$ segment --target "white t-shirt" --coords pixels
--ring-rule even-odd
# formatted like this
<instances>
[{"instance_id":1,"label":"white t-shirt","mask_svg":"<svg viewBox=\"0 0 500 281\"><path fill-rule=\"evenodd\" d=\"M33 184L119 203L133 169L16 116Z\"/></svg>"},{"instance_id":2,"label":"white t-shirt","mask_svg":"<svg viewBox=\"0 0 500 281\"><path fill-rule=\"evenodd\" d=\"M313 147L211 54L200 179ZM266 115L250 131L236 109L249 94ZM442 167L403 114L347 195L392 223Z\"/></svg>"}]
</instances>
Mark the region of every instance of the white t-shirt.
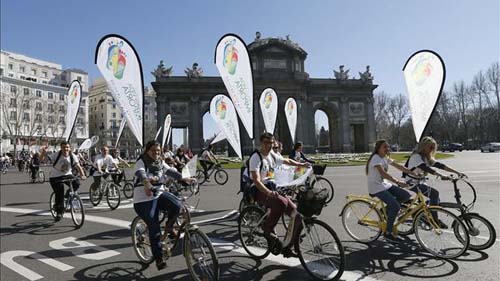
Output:
<instances>
[{"instance_id":1,"label":"white t-shirt","mask_svg":"<svg viewBox=\"0 0 500 281\"><path fill-rule=\"evenodd\" d=\"M110 170L112 170L114 167L113 163L114 163L113 157L112 156L108 154L105 156L104 156L101 154L95 157L94 164L97 167L101 167L101 171ZM93 175L98 175L99 173L96 168L96 170Z\"/></svg>"},{"instance_id":2,"label":"white t-shirt","mask_svg":"<svg viewBox=\"0 0 500 281\"><path fill-rule=\"evenodd\" d=\"M207 161L212 161L211 157L209 156L211 156L211 152L207 150L205 150L201 155L201 159Z\"/></svg>"},{"instance_id":3,"label":"white t-shirt","mask_svg":"<svg viewBox=\"0 0 500 281\"><path fill-rule=\"evenodd\" d=\"M381 166L387 173L389 164L390 164L394 161L387 157L383 158L376 154L371 158L368 166L367 185L369 194L375 194L382 191L389 189L392 185L392 184L385 180L379 172L375 166Z\"/></svg>"},{"instance_id":4,"label":"white t-shirt","mask_svg":"<svg viewBox=\"0 0 500 281\"><path fill-rule=\"evenodd\" d=\"M261 181L265 184L270 181L275 181L274 169L278 166L283 164L284 158L271 151L267 156L261 154L262 158L262 163L258 154L259 153L254 153L251 157L249 161L249 167L244 171L245 175L248 175L248 168L251 172L254 171L260 172L260 177ZM260 168L262 164L262 169ZM250 177L252 177L250 172Z\"/></svg>"},{"instance_id":5,"label":"white t-shirt","mask_svg":"<svg viewBox=\"0 0 500 281\"><path fill-rule=\"evenodd\" d=\"M50 178L61 177L61 176L72 175L72 172L71 161L70 157L73 157L73 165L74 165L78 164L78 160L74 154L71 154L66 157L65 156L61 154L61 155L55 164L52 168L50 172ZM57 157L57 154L54 154L54 157ZM57 159L55 158L52 160L54 161Z\"/></svg>"},{"instance_id":6,"label":"white t-shirt","mask_svg":"<svg viewBox=\"0 0 500 281\"><path fill-rule=\"evenodd\" d=\"M138 186L134 188L133 203L147 202L159 197L164 190L162 186L158 191L156 195L147 196L144 189L144 186ZM169 177L165 174L167 170L172 169L178 171L174 168L173 168L168 165L162 160L162 165L163 167L159 175L160 181L158 182L165 183ZM135 167L136 172L138 171L142 171L146 172L146 168L144 163L142 159L141 159L136 162ZM149 173L145 173L148 179L153 177L153 174Z\"/></svg>"},{"instance_id":7,"label":"white t-shirt","mask_svg":"<svg viewBox=\"0 0 500 281\"><path fill-rule=\"evenodd\" d=\"M423 163L430 167L432 166L426 158L417 153L415 153L411 155L411 156L408 163L408 169L413 170L415 173L427 175L427 172L425 172L419 168L417 167ZM407 176L404 178L410 179L412 179L408 176Z\"/></svg>"},{"instance_id":8,"label":"white t-shirt","mask_svg":"<svg viewBox=\"0 0 500 281\"><path fill-rule=\"evenodd\" d=\"M165 153L164 151L163 157L164 155L164 159L170 158L174 159L175 157L174 153L171 151L166 151Z\"/></svg>"}]
</instances>

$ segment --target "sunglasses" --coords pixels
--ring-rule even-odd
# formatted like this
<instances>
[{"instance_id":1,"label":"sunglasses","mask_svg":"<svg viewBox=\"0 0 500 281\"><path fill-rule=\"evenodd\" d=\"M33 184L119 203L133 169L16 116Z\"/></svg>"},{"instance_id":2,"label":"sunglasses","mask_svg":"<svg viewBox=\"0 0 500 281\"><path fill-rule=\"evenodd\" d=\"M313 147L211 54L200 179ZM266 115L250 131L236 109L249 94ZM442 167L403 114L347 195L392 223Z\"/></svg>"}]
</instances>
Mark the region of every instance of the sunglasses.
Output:
<instances>
[{"instance_id":1,"label":"sunglasses","mask_svg":"<svg viewBox=\"0 0 500 281\"><path fill-rule=\"evenodd\" d=\"M273 147L273 150L279 149L279 147Z\"/></svg>"}]
</instances>

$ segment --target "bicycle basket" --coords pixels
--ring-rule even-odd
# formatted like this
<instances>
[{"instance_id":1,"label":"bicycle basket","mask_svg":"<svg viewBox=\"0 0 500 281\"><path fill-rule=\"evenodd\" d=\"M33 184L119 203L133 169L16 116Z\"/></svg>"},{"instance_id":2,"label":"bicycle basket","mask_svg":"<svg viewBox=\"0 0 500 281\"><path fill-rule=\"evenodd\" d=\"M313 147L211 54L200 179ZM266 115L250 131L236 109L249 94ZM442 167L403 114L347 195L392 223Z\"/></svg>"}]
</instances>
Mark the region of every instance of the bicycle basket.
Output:
<instances>
[{"instance_id":1,"label":"bicycle basket","mask_svg":"<svg viewBox=\"0 0 500 281\"><path fill-rule=\"evenodd\" d=\"M313 170L313 173L316 175L323 175L327 165L314 165L312 166Z\"/></svg>"},{"instance_id":2,"label":"bicycle basket","mask_svg":"<svg viewBox=\"0 0 500 281\"><path fill-rule=\"evenodd\" d=\"M299 212L306 217L311 217L315 215L320 215L328 197L328 192L326 188L311 188L303 192L300 192L297 197L298 201L298 208L297 206Z\"/></svg>"}]
</instances>

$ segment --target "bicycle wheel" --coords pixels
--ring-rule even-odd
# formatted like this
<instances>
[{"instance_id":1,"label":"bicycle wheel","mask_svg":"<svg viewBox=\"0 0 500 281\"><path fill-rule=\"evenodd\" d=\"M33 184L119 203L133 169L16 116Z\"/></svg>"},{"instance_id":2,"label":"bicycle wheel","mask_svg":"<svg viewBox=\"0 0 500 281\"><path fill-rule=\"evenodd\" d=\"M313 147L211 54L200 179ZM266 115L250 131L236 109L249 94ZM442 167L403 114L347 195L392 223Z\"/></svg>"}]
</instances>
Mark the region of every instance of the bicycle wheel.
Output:
<instances>
[{"instance_id":1,"label":"bicycle wheel","mask_svg":"<svg viewBox=\"0 0 500 281\"><path fill-rule=\"evenodd\" d=\"M89 190L89 198L93 206L98 206L102 199L102 197L101 187L99 186L98 186L94 188L95 183L92 183Z\"/></svg>"},{"instance_id":2,"label":"bicycle wheel","mask_svg":"<svg viewBox=\"0 0 500 281\"><path fill-rule=\"evenodd\" d=\"M44 183L45 181L45 176L44 172L40 170L38 173L38 182L40 183Z\"/></svg>"},{"instance_id":3,"label":"bicycle wheel","mask_svg":"<svg viewBox=\"0 0 500 281\"><path fill-rule=\"evenodd\" d=\"M228 175L226 171L221 169L220 169L215 172L214 178L217 184L222 185L224 185L228 180Z\"/></svg>"},{"instance_id":4,"label":"bicycle wheel","mask_svg":"<svg viewBox=\"0 0 500 281\"><path fill-rule=\"evenodd\" d=\"M121 194L119 188L120 187L113 183L110 183L108 186L106 197L107 203L111 210L115 210L120 205L121 199Z\"/></svg>"},{"instance_id":5,"label":"bicycle wheel","mask_svg":"<svg viewBox=\"0 0 500 281\"><path fill-rule=\"evenodd\" d=\"M406 213L404 208L403 206L398 215L394 227L397 227L398 234L406 236L412 234L414 231L413 227L414 223L413 220L413 216L406 217L404 221L399 222Z\"/></svg>"},{"instance_id":6,"label":"bicycle wheel","mask_svg":"<svg viewBox=\"0 0 500 281\"><path fill-rule=\"evenodd\" d=\"M133 197L134 187L132 183L128 182L123 186L123 193L126 198L129 199Z\"/></svg>"},{"instance_id":7,"label":"bicycle wheel","mask_svg":"<svg viewBox=\"0 0 500 281\"><path fill-rule=\"evenodd\" d=\"M382 232L381 228L382 222L380 213L367 202L362 200L354 200L347 203L342 210L342 223L347 233L356 241L364 243L368 243L376 240L380 236Z\"/></svg>"},{"instance_id":8,"label":"bicycle wheel","mask_svg":"<svg viewBox=\"0 0 500 281\"><path fill-rule=\"evenodd\" d=\"M75 195L72 196L70 203L70 207L71 215L73 222L78 230L82 225L83 227L85 216L85 212L82 200L79 196L75 194Z\"/></svg>"},{"instance_id":9,"label":"bicycle wheel","mask_svg":"<svg viewBox=\"0 0 500 281\"><path fill-rule=\"evenodd\" d=\"M145 222L137 215L132 222L131 227L132 244L133 244L134 251L141 263L148 264L152 263L154 259L152 252L150 243L149 238L149 233L148 228Z\"/></svg>"},{"instance_id":10,"label":"bicycle wheel","mask_svg":"<svg viewBox=\"0 0 500 281\"><path fill-rule=\"evenodd\" d=\"M420 211L415 218L414 225L415 235L420 245L428 252L435 256L443 258L456 258L463 254L467 249L469 245L469 237L466 226L464 224L458 217L449 211L435 206L430 206L427 211ZM451 231L446 228L454 226L456 227L456 231ZM442 222L440 227L437 222ZM434 219L436 216L438 220Z\"/></svg>"},{"instance_id":11,"label":"bicycle wheel","mask_svg":"<svg viewBox=\"0 0 500 281\"><path fill-rule=\"evenodd\" d=\"M333 200L334 194L334 188L331 182L327 179L323 177L316 177L316 180L313 181L311 185L311 187L315 188L315 185L320 185L318 186L320 189L324 189L327 190L328 194L327 201L326 199L325 203L329 203Z\"/></svg>"},{"instance_id":12,"label":"bicycle wheel","mask_svg":"<svg viewBox=\"0 0 500 281\"><path fill-rule=\"evenodd\" d=\"M206 180L205 175L203 171L204 170L197 170L196 173L196 178L200 185L203 184Z\"/></svg>"},{"instance_id":13,"label":"bicycle wheel","mask_svg":"<svg viewBox=\"0 0 500 281\"><path fill-rule=\"evenodd\" d=\"M55 218L57 214L55 207L55 194L53 191L50 196L49 203L49 209L51 214L53 218Z\"/></svg>"},{"instance_id":14,"label":"bicycle wheel","mask_svg":"<svg viewBox=\"0 0 500 281\"><path fill-rule=\"evenodd\" d=\"M298 242L295 246L301 263L307 272L313 277L318 280L338 280L343 273L345 266L345 259L344 250L340 240L334 230L328 225L322 221L315 219L309 219L304 222L305 226L302 231Z\"/></svg>"},{"instance_id":15,"label":"bicycle wheel","mask_svg":"<svg viewBox=\"0 0 500 281\"><path fill-rule=\"evenodd\" d=\"M486 249L490 247L495 243L496 233L495 229L491 223L485 218L475 213L467 213L464 215L459 217L463 222L467 228L470 239L469 248L476 250L482 250ZM454 224L453 227L454 232L456 235L460 233L458 224Z\"/></svg>"},{"instance_id":16,"label":"bicycle wheel","mask_svg":"<svg viewBox=\"0 0 500 281\"><path fill-rule=\"evenodd\" d=\"M196 227L189 230L189 235L184 237L184 254L187 266L191 275L194 280L199 281L218 280L219 276L219 263L214 249L206 234Z\"/></svg>"},{"instance_id":17,"label":"bicycle wheel","mask_svg":"<svg viewBox=\"0 0 500 281\"><path fill-rule=\"evenodd\" d=\"M262 227L264 223L265 219L264 220L265 211L260 208L256 206L247 206L240 214L238 222L238 229L240 241L243 247L248 254L253 257L257 258L262 259L268 256L271 250L269 247L267 239L264 236Z\"/></svg>"}]
</instances>

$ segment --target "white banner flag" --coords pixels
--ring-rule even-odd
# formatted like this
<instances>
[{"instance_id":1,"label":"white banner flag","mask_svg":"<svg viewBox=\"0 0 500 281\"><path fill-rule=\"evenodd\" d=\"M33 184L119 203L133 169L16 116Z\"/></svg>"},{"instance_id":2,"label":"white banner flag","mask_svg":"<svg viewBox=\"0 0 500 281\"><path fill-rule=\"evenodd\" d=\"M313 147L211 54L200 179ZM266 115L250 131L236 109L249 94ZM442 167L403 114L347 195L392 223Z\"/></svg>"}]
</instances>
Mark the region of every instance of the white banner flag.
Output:
<instances>
[{"instance_id":1,"label":"white banner flag","mask_svg":"<svg viewBox=\"0 0 500 281\"><path fill-rule=\"evenodd\" d=\"M91 148L92 146L92 141L91 139L87 139L80 145L79 150L87 150Z\"/></svg>"},{"instance_id":2,"label":"white banner flag","mask_svg":"<svg viewBox=\"0 0 500 281\"><path fill-rule=\"evenodd\" d=\"M162 127L160 126L157 131L154 139L156 141L157 140L160 133L162 129Z\"/></svg>"},{"instance_id":3,"label":"white banner flag","mask_svg":"<svg viewBox=\"0 0 500 281\"><path fill-rule=\"evenodd\" d=\"M275 125L277 116L278 106L278 99L274 89L270 88L266 88L262 93L259 100L261 110L263 117L264 122L266 131L272 134L274 134Z\"/></svg>"},{"instance_id":4,"label":"white banner flag","mask_svg":"<svg viewBox=\"0 0 500 281\"><path fill-rule=\"evenodd\" d=\"M197 155L196 155L183 167L182 172L182 178L188 178L195 177L196 175L197 159Z\"/></svg>"},{"instance_id":5,"label":"white banner flag","mask_svg":"<svg viewBox=\"0 0 500 281\"><path fill-rule=\"evenodd\" d=\"M79 81L74 80L71 84L68 90L67 99L67 110L65 118L66 126L65 130L63 134L63 138L68 142L70 138L75 124L82 96L82 90Z\"/></svg>"},{"instance_id":6,"label":"white banner flag","mask_svg":"<svg viewBox=\"0 0 500 281\"><path fill-rule=\"evenodd\" d=\"M141 146L143 145L143 101L144 95L142 71L142 67L137 53L131 44L124 38L118 35L107 35L101 39L97 46L95 63L106 81L109 89L117 102L127 121L129 127Z\"/></svg>"},{"instance_id":7,"label":"white banner flag","mask_svg":"<svg viewBox=\"0 0 500 281\"><path fill-rule=\"evenodd\" d=\"M236 110L250 138L253 139L253 84L252 71L248 54L247 48L243 40L236 35L232 34L227 34L219 40L216 48L215 63Z\"/></svg>"},{"instance_id":8,"label":"white banner flag","mask_svg":"<svg viewBox=\"0 0 500 281\"><path fill-rule=\"evenodd\" d=\"M308 167L298 167L285 165L281 165L278 169L275 169L275 182L278 187L288 186L303 185L307 178L309 177L313 170L312 167L306 168Z\"/></svg>"},{"instance_id":9,"label":"white banner flag","mask_svg":"<svg viewBox=\"0 0 500 281\"><path fill-rule=\"evenodd\" d=\"M297 106L296 101L292 98L288 98L285 104L285 113L287 122L291 136L292 140L292 143L295 143L295 138L297 122Z\"/></svg>"},{"instance_id":10,"label":"white banner flag","mask_svg":"<svg viewBox=\"0 0 500 281\"><path fill-rule=\"evenodd\" d=\"M170 133L171 119L171 115L169 114L168 113L164 121L163 131L162 146L163 148L165 144L165 142L167 139L168 134Z\"/></svg>"},{"instance_id":11,"label":"white banner flag","mask_svg":"<svg viewBox=\"0 0 500 281\"><path fill-rule=\"evenodd\" d=\"M408 60L403 68L409 99L412 120L416 141L419 142L423 134L436 107L444 85L445 77L445 66L443 61L437 53L427 50L422 50L413 54Z\"/></svg>"},{"instance_id":12,"label":"white banner flag","mask_svg":"<svg viewBox=\"0 0 500 281\"><path fill-rule=\"evenodd\" d=\"M214 144L225 139L226 139L226 135L225 137L224 132L222 129L214 138L211 142L210 144Z\"/></svg>"},{"instance_id":13,"label":"white banner flag","mask_svg":"<svg viewBox=\"0 0 500 281\"><path fill-rule=\"evenodd\" d=\"M115 148L119 146L118 145L120 139L126 123L126 118L123 118L120 125L118 134L115 146Z\"/></svg>"},{"instance_id":14,"label":"white banner flag","mask_svg":"<svg viewBox=\"0 0 500 281\"><path fill-rule=\"evenodd\" d=\"M95 136L97 135L91 137L91 147L96 145L99 141L99 136Z\"/></svg>"},{"instance_id":15,"label":"white banner flag","mask_svg":"<svg viewBox=\"0 0 500 281\"><path fill-rule=\"evenodd\" d=\"M170 141L172 134L172 127L170 127L170 128L167 139L167 144L171 142Z\"/></svg>"},{"instance_id":16,"label":"white banner flag","mask_svg":"<svg viewBox=\"0 0 500 281\"><path fill-rule=\"evenodd\" d=\"M242 159L240 138L238 121L235 109L233 104L227 96L223 95L217 95L211 100L210 107L210 113L217 125L219 129L221 129L232 147L238 155L240 159Z\"/></svg>"}]
</instances>

